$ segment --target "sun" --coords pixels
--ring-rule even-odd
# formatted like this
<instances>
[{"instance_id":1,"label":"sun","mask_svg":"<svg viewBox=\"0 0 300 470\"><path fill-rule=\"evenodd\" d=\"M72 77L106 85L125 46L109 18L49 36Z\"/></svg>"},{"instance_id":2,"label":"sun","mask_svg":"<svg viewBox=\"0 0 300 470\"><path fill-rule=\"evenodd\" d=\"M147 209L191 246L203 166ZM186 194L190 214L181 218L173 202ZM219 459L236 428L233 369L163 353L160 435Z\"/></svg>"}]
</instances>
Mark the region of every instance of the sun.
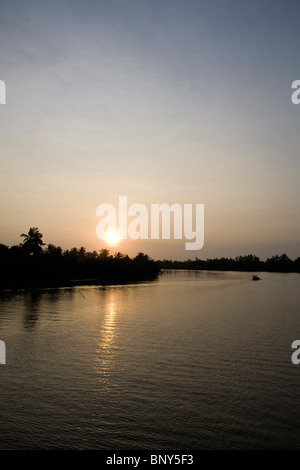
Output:
<instances>
[{"instance_id":1,"label":"sun","mask_svg":"<svg viewBox=\"0 0 300 470\"><path fill-rule=\"evenodd\" d=\"M120 242L120 239L117 233L115 232L108 232L105 237L106 242L111 245L115 245Z\"/></svg>"}]
</instances>

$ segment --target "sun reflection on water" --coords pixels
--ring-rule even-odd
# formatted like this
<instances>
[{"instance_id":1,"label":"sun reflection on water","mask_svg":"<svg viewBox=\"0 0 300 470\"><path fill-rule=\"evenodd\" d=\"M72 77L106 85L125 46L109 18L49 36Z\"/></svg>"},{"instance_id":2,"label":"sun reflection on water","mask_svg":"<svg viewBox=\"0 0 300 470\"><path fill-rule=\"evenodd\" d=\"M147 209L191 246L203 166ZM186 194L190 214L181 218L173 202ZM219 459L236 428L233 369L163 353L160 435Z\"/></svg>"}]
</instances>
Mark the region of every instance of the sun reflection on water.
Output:
<instances>
[{"instance_id":1,"label":"sun reflection on water","mask_svg":"<svg viewBox=\"0 0 300 470\"><path fill-rule=\"evenodd\" d=\"M104 315L103 322L101 326L97 350L97 354L95 364L95 371L98 378L101 378L102 385L108 386L112 386L111 379L111 369L113 364L115 353L116 320L116 304L114 292L109 291L104 308Z\"/></svg>"}]
</instances>

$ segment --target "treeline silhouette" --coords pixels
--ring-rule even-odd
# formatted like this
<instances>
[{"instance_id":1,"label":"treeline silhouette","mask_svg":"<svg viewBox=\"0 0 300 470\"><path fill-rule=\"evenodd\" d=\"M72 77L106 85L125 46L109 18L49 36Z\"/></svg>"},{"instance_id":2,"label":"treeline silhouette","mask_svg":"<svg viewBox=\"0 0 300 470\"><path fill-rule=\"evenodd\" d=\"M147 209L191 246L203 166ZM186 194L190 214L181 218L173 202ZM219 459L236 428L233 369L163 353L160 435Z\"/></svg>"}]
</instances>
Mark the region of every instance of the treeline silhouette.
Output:
<instances>
[{"instance_id":1,"label":"treeline silhouette","mask_svg":"<svg viewBox=\"0 0 300 470\"><path fill-rule=\"evenodd\" d=\"M38 228L32 227L27 234L22 234L23 243L10 247L0 243L0 260L1 264L0 277L0 288L19 288L48 286L65 286L83 283L98 283L102 285L109 284L127 283L155 279L160 270L157 262L149 258L147 254L139 253L133 258L119 252L113 255L106 249L89 252L84 247L65 250L58 246L51 244L46 245L42 239L43 235L39 232Z\"/></svg>"},{"instance_id":2,"label":"treeline silhouette","mask_svg":"<svg viewBox=\"0 0 300 470\"><path fill-rule=\"evenodd\" d=\"M0 288L19 288L48 286L63 286L92 283L97 283L102 285L135 282L155 279L162 269L218 270L239 271L300 272L300 256L293 261L285 254L272 256L264 262L254 255L238 256L234 258L218 258L202 260L197 258L184 261L162 260L154 261L147 254L139 253L133 258L118 252L112 256L107 248L90 252L83 247L66 250L52 244L46 245L38 228L32 226L27 233L19 235L24 239L22 243L9 247L0 243Z\"/></svg>"},{"instance_id":3,"label":"treeline silhouette","mask_svg":"<svg viewBox=\"0 0 300 470\"><path fill-rule=\"evenodd\" d=\"M181 261L163 260L158 262L159 267L162 269L176 269L211 270L242 271L251 271L282 272L295 272L300 273L300 257L299 257L293 261L285 254L272 256L264 261L260 260L257 256L251 254L244 256L238 256L234 258L218 258L203 260L196 258L193 260L189 259L185 261Z\"/></svg>"}]
</instances>

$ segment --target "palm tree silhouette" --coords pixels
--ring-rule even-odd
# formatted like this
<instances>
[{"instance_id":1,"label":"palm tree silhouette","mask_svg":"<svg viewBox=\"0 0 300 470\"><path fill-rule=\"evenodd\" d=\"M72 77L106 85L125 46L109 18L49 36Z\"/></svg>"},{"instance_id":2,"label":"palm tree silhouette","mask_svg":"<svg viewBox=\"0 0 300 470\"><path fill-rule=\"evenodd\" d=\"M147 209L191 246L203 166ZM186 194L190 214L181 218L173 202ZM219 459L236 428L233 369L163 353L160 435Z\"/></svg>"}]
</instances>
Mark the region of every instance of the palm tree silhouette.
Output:
<instances>
[{"instance_id":1,"label":"palm tree silhouette","mask_svg":"<svg viewBox=\"0 0 300 470\"><path fill-rule=\"evenodd\" d=\"M39 229L35 227L31 227L33 228L30 228L27 234L21 234L20 237L24 237L23 243L22 245L25 251L32 255L36 255L41 254L43 250L42 247L45 244L42 239L43 235L44 234L40 233Z\"/></svg>"}]
</instances>

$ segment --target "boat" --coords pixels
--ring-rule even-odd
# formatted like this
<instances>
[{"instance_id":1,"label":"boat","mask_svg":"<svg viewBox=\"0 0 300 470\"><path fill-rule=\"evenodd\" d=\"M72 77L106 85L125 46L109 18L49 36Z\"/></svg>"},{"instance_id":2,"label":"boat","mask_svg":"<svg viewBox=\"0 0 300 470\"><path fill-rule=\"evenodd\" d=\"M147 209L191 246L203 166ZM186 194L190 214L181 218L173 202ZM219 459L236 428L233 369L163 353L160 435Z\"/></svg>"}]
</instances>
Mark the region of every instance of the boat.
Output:
<instances>
[{"instance_id":1,"label":"boat","mask_svg":"<svg viewBox=\"0 0 300 470\"><path fill-rule=\"evenodd\" d=\"M259 276L255 275L253 275L252 280L254 281L261 280Z\"/></svg>"}]
</instances>

